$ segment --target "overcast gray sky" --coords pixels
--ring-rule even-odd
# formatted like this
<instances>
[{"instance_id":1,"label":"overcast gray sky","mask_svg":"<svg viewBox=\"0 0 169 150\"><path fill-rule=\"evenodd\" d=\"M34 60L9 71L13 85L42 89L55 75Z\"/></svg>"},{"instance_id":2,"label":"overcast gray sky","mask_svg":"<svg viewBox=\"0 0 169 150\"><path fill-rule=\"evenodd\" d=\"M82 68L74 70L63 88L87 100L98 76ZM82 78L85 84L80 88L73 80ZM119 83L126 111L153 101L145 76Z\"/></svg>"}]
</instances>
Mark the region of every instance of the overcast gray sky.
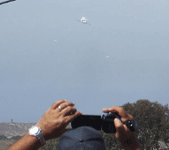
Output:
<instances>
[{"instance_id":1,"label":"overcast gray sky","mask_svg":"<svg viewBox=\"0 0 169 150\"><path fill-rule=\"evenodd\" d=\"M140 99L148 99L151 101L157 101L164 105L169 103L169 29L168 31L169 24L169 0L143 0L139 1L113 0L102 1L94 0L47 0L17 0L17 1L6 4L0 6L0 122L8 122L12 119L16 122L37 122L46 110L56 101L60 99L66 99L75 103L77 109L85 114L102 114L102 108L117 105L122 105L128 102L133 103ZM91 25L83 24L75 20L81 18L82 16L86 17Z\"/></svg>"}]
</instances>

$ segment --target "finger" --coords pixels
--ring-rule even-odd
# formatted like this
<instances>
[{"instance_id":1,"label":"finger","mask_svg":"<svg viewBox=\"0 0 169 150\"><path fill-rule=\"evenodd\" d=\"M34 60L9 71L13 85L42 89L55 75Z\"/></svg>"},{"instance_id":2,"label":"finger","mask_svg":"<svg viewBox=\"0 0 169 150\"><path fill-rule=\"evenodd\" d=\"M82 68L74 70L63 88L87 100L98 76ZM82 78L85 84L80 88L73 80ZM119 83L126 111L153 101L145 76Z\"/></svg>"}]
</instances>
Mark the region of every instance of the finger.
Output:
<instances>
[{"instance_id":1,"label":"finger","mask_svg":"<svg viewBox=\"0 0 169 150\"><path fill-rule=\"evenodd\" d=\"M51 106L51 109L55 109L61 104L67 101L65 100L60 100L56 102Z\"/></svg>"},{"instance_id":2,"label":"finger","mask_svg":"<svg viewBox=\"0 0 169 150\"><path fill-rule=\"evenodd\" d=\"M117 106L113 106L111 107L105 108L104 107L103 112L118 112L120 108L121 109L123 107Z\"/></svg>"},{"instance_id":3,"label":"finger","mask_svg":"<svg viewBox=\"0 0 169 150\"><path fill-rule=\"evenodd\" d=\"M77 109L75 108L73 109L66 114L64 115L66 116L75 114L77 111Z\"/></svg>"},{"instance_id":4,"label":"finger","mask_svg":"<svg viewBox=\"0 0 169 150\"><path fill-rule=\"evenodd\" d=\"M72 106L67 106L66 108L61 111L61 114L64 116L70 115L71 113L75 113L77 111L76 108L75 108Z\"/></svg>"},{"instance_id":5,"label":"finger","mask_svg":"<svg viewBox=\"0 0 169 150\"><path fill-rule=\"evenodd\" d=\"M117 130L119 130L123 129L123 123L117 118L114 119L114 124Z\"/></svg>"},{"instance_id":6,"label":"finger","mask_svg":"<svg viewBox=\"0 0 169 150\"><path fill-rule=\"evenodd\" d=\"M115 118L114 120L114 124L116 129L116 132L117 136L122 135L125 130L123 125L121 121L119 119ZM117 138L119 138L118 136Z\"/></svg>"},{"instance_id":7,"label":"finger","mask_svg":"<svg viewBox=\"0 0 169 150\"><path fill-rule=\"evenodd\" d=\"M123 126L125 130L125 131L129 132L130 131L131 132L129 128L124 124L123 125Z\"/></svg>"},{"instance_id":8,"label":"finger","mask_svg":"<svg viewBox=\"0 0 169 150\"><path fill-rule=\"evenodd\" d=\"M61 106L62 109L61 110L58 108L59 111L63 110L62 111L68 107L69 106L74 106L75 104L71 102L66 102L59 105L60 106Z\"/></svg>"},{"instance_id":9,"label":"finger","mask_svg":"<svg viewBox=\"0 0 169 150\"><path fill-rule=\"evenodd\" d=\"M121 121L124 122L128 120L132 120L134 118L124 110L124 108L118 106L114 106L109 108L103 109L103 112L112 112L116 113L121 117Z\"/></svg>"},{"instance_id":10,"label":"finger","mask_svg":"<svg viewBox=\"0 0 169 150\"><path fill-rule=\"evenodd\" d=\"M111 107L107 108L105 108L104 107L103 112L110 112Z\"/></svg>"},{"instance_id":11,"label":"finger","mask_svg":"<svg viewBox=\"0 0 169 150\"><path fill-rule=\"evenodd\" d=\"M110 108L109 107L109 111L117 113L122 117L125 117L127 114L124 109L125 108L123 108L119 106L114 106Z\"/></svg>"},{"instance_id":12,"label":"finger","mask_svg":"<svg viewBox=\"0 0 169 150\"><path fill-rule=\"evenodd\" d=\"M118 112L116 113L121 112L125 112L125 111L122 107L118 106L114 106L109 109L113 112Z\"/></svg>"},{"instance_id":13,"label":"finger","mask_svg":"<svg viewBox=\"0 0 169 150\"><path fill-rule=\"evenodd\" d=\"M70 115L66 117L67 122L68 124L74 120L76 118L81 115L82 115L82 113L77 111L72 115Z\"/></svg>"}]
</instances>

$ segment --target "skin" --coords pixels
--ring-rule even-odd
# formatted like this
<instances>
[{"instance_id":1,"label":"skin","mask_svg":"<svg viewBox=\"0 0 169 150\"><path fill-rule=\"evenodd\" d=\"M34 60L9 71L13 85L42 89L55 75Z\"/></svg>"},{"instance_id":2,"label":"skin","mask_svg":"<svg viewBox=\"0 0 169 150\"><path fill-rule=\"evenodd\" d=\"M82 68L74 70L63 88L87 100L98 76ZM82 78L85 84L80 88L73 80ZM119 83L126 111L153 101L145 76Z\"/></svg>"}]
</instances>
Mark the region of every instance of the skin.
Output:
<instances>
[{"instance_id":1,"label":"skin","mask_svg":"<svg viewBox=\"0 0 169 150\"><path fill-rule=\"evenodd\" d=\"M67 102L66 100L60 100L56 102L45 112L45 113L41 118L35 126L39 126L42 130L42 134L44 137L45 141L56 138L60 137L62 134L66 132L66 126L77 117L81 115L82 115L82 113L77 111L77 110L74 106L75 104L71 102ZM139 145L136 140L134 133L129 130L126 125L122 124L122 122L133 119L133 117L125 112L125 110L121 107L116 106L112 107L103 109L103 112L114 112L118 113L121 117L121 122L117 117L114 121L114 123L116 128L116 132L115 134L116 138L120 141L125 150L140 150ZM32 136L27 133L24 137L19 140L14 144L6 150L31 150L37 150L42 146L38 139L36 137ZM62 110L59 110L58 106L62 106Z\"/></svg>"},{"instance_id":2,"label":"skin","mask_svg":"<svg viewBox=\"0 0 169 150\"><path fill-rule=\"evenodd\" d=\"M121 118L121 122L119 119L115 118L114 120L114 124L116 128L116 132L115 135L116 137L120 142L125 150L141 150L141 149L134 135L134 133L129 130L125 124L122 123L125 122L128 120L132 120L133 118L133 116L132 116L126 112L125 111L122 107L116 106L112 107L111 107L103 109L103 112L112 112L117 113Z\"/></svg>"},{"instance_id":3,"label":"skin","mask_svg":"<svg viewBox=\"0 0 169 150\"><path fill-rule=\"evenodd\" d=\"M51 139L60 137L62 134L66 132L66 126L77 117L80 115L82 115L82 113L77 111L74 107L75 104L71 102L68 102L64 100L60 100L56 102L45 112L45 113L36 125L37 126L39 126L42 130L42 134L44 137L46 141ZM26 135L9 148L7 149L10 150L36 150L40 148L41 146L40 142L39 141L36 137L29 135L29 133L26 134ZM59 110L58 106L60 106L64 109L60 110Z\"/></svg>"}]
</instances>

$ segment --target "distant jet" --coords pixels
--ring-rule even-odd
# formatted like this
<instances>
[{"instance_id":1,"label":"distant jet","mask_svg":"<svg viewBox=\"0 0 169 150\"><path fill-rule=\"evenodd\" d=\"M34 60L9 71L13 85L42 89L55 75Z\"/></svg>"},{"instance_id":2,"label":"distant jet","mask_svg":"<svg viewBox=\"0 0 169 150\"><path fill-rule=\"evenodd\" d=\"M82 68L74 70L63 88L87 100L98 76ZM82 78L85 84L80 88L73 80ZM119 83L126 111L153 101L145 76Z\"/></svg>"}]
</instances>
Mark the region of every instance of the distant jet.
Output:
<instances>
[{"instance_id":1,"label":"distant jet","mask_svg":"<svg viewBox=\"0 0 169 150\"><path fill-rule=\"evenodd\" d=\"M84 17L83 17L79 20L76 19L76 20L85 24L91 25L92 24L88 23L86 18Z\"/></svg>"},{"instance_id":2,"label":"distant jet","mask_svg":"<svg viewBox=\"0 0 169 150\"><path fill-rule=\"evenodd\" d=\"M0 5L4 4L15 1L16 0L9 0L1 2L0 1Z\"/></svg>"}]
</instances>

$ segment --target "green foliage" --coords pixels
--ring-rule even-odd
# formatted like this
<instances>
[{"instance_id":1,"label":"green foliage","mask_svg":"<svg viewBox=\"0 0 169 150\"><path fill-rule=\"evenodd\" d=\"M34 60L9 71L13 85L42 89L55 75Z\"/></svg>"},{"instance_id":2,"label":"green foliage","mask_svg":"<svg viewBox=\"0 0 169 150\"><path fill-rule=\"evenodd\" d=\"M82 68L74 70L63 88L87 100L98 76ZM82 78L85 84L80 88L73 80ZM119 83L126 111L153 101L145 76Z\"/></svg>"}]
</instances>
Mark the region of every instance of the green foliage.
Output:
<instances>
[{"instance_id":1,"label":"green foliage","mask_svg":"<svg viewBox=\"0 0 169 150\"><path fill-rule=\"evenodd\" d=\"M137 136L140 143L142 147L142 149L148 149L157 148L158 150L158 141L160 140L165 141L169 140L169 116L167 115L169 110L168 107L168 105L164 106L163 106L157 102L151 102L148 100L138 100L137 102L132 104L130 103L124 104L123 107L129 114L133 115L134 119L137 121L138 125Z\"/></svg>"},{"instance_id":2,"label":"green foliage","mask_svg":"<svg viewBox=\"0 0 169 150\"><path fill-rule=\"evenodd\" d=\"M133 116L136 121L138 125L138 127L135 133L136 136L142 148L147 150L154 149L163 149L159 147L159 141L163 142L167 145L168 142L169 144L169 109L168 105L163 106L157 102L151 102L148 100L141 100L143 99L139 100L135 103L127 103L122 106L126 111L127 112ZM114 134L107 134L102 131L100 131L101 134L107 146L107 150L121 150L123 149L120 143L116 139ZM40 150L56 150L59 143L59 138L47 141L46 145L40 148ZM8 139L4 136L0 135L0 140L3 139ZM12 138L16 139L16 140L20 138L21 137L17 136Z\"/></svg>"},{"instance_id":3,"label":"green foliage","mask_svg":"<svg viewBox=\"0 0 169 150\"><path fill-rule=\"evenodd\" d=\"M127 103L122 106L127 112L133 116L136 121L138 125L138 127L135 134L138 139L139 142L142 147L142 149L146 149L147 150L155 148L158 150L159 146L158 141L163 141L167 143L169 142L169 112L168 105L163 106L157 102L151 102L148 100L141 100L143 99L139 100L135 103ZM101 134L107 146L107 150L119 150L123 149L121 145L116 138L114 134L107 134L102 131L100 131ZM39 150L56 150L57 146L59 142L59 139L55 139L57 140L52 140L48 141L46 145Z\"/></svg>"}]
</instances>

